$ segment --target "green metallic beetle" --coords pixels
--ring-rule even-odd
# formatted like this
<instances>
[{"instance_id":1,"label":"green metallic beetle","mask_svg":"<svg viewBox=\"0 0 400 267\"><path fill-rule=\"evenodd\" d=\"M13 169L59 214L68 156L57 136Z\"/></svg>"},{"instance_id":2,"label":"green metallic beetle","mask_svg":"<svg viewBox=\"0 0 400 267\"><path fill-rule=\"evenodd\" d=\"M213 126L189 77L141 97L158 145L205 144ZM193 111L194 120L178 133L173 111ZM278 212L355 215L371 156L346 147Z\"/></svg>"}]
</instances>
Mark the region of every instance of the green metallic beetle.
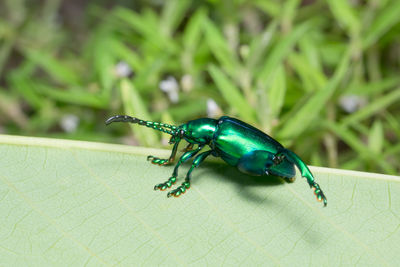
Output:
<instances>
[{"instance_id":1,"label":"green metallic beetle","mask_svg":"<svg viewBox=\"0 0 400 267\"><path fill-rule=\"evenodd\" d=\"M191 158L195 157L191 167L186 175L185 181L178 187L168 193L168 197L173 196L178 197L190 188L191 173L207 156L212 155L216 157L220 157L230 165L235 166L241 171L247 174L260 176L261 175L273 175L280 176L292 182L295 180L295 165L301 171L301 175L306 178L309 185L313 189L318 201L323 201L325 207L327 204L327 200L323 192L305 163L293 152L285 148L273 138L252 126L240 120L226 116L217 119L203 118L193 120L179 126L175 126L162 123L147 121L124 115L119 115L109 118L106 122L107 125L113 122L126 122L135 123L167 133L171 135L169 143L174 144L171 155L168 159L162 159L152 156L147 157L153 164L166 165L173 162L177 151L178 145L182 139L189 143L184 150L184 154L180 158L174 169L172 176L166 182L155 185L154 190L165 190L175 184L177 178L179 166ZM212 149L198 154L207 144ZM198 148L193 148L195 144Z\"/></svg>"}]
</instances>

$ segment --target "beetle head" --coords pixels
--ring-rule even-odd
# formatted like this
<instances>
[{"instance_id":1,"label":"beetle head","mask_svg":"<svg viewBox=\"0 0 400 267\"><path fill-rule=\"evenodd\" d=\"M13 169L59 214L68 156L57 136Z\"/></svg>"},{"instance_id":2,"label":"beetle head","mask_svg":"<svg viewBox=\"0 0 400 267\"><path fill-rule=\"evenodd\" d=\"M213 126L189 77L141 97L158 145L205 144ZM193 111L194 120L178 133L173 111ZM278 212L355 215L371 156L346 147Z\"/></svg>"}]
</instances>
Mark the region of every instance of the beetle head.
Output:
<instances>
[{"instance_id":1,"label":"beetle head","mask_svg":"<svg viewBox=\"0 0 400 267\"><path fill-rule=\"evenodd\" d=\"M185 137L185 130L182 128L177 128L173 133L169 141L169 144L175 144L175 143L180 141L181 139Z\"/></svg>"}]
</instances>

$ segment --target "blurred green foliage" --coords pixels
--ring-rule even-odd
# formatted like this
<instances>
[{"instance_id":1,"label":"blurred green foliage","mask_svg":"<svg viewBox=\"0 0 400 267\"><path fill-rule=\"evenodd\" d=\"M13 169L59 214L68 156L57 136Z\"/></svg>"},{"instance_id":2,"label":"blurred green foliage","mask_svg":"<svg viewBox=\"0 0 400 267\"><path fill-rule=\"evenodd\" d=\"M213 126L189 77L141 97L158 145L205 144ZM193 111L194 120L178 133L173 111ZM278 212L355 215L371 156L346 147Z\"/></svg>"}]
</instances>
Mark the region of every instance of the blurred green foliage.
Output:
<instances>
[{"instance_id":1,"label":"blurred green foliage","mask_svg":"<svg viewBox=\"0 0 400 267\"><path fill-rule=\"evenodd\" d=\"M9 134L44 136L103 141L128 142L115 139L127 136L137 144L156 147L168 140L154 132L136 126L133 131L125 124L106 128L103 121L110 115L125 113L145 119L178 124L202 116L218 117L223 114L237 117L262 129L290 147L310 163L316 165L398 174L400 167L400 17L400 2L396 0L345 1L281 0L143 1L55 1L2 0L0 6L0 131Z\"/></svg>"}]
</instances>

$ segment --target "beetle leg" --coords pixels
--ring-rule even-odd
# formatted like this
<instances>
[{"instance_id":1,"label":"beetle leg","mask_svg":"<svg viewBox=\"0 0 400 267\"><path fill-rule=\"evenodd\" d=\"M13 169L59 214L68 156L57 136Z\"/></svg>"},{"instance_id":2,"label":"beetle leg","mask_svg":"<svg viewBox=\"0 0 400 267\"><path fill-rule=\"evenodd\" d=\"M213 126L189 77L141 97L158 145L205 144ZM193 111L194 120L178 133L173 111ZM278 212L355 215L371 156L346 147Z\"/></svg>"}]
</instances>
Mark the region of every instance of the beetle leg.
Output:
<instances>
[{"instance_id":1,"label":"beetle leg","mask_svg":"<svg viewBox=\"0 0 400 267\"><path fill-rule=\"evenodd\" d=\"M274 164L274 165L278 165L285 159L285 155L281 153L276 153L275 155L274 153L272 160Z\"/></svg>"},{"instance_id":2,"label":"beetle leg","mask_svg":"<svg viewBox=\"0 0 400 267\"><path fill-rule=\"evenodd\" d=\"M179 142L180 141L176 142L175 143L172 150L170 157L167 159L163 159L149 155L147 158L148 161L152 160L151 161L152 164L156 164L161 166L162 165L167 165L173 163L175 156L177 152L178 144L179 146Z\"/></svg>"},{"instance_id":3,"label":"beetle leg","mask_svg":"<svg viewBox=\"0 0 400 267\"><path fill-rule=\"evenodd\" d=\"M316 183L313 176L311 172L305 163L293 152L287 149L283 149L277 152L275 156L278 157L285 156L287 159L289 161L296 165L299 170L300 170L301 174L302 177L306 178L309 185L314 191L314 193L316 196L318 201L323 202L325 207L327 204L327 200L323 192L318 183Z\"/></svg>"},{"instance_id":4,"label":"beetle leg","mask_svg":"<svg viewBox=\"0 0 400 267\"><path fill-rule=\"evenodd\" d=\"M194 144L190 143L181 151L183 152L187 152L193 149Z\"/></svg>"},{"instance_id":5,"label":"beetle leg","mask_svg":"<svg viewBox=\"0 0 400 267\"><path fill-rule=\"evenodd\" d=\"M286 157L285 155L281 153L276 153L278 154L274 154L272 159L273 163L270 167L274 166L279 165L284 161ZM296 179L296 175L295 177L294 173L292 177L282 176L282 177L285 181L289 183L293 183Z\"/></svg>"},{"instance_id":6,"label":"beetle leg","mask_svg":"<svg viewBox=\"0 0 400 267\"><path fill-rule=\"evenodd\" d=\"M197 149L189 151L183 154L180 158L174 169L172 176L165 182L164 183L160 183L154 186L154 190L159 190L163 191L172 186L176 181L177 176L178 174L178 170L180 165L185 162L190 158L191 158L197 154L203 147L204 146L199 146Z\"/></svg>"},{"instance_id":7,"label":"beetle leg","mask_svg":"<svg viewBox=\"0 0 400 267\"><path fill-rule=\"evenodd\" d=\"M174 196L174 197L178 197L182 194L186 192L190 187L190 184L191 174L194 169L195 168L199 166L204 160L204 159L212 153L212 150L210 150L197 155L193 161L192 165L187 174L185 180L180 186L173 190L168 193L167 197Z\"/></svg>"},{"instance_id":8,"label":"beetle leg","mask_svg":"<svg viewBox=\"0 0 400 267\"><path fill-rule=\"evenodd\" d=\"M286 177L282 177L284 178L286 182L291 183L295 182L296 178L296 176L294 176L290 178Z\"/></svg>"},{"instance_id":9,"label":"beetle leg","mask_svg":"<svg viewBox=\"0 0 400 267\"><path fill-rule=\"evenodd\" d=\"M237 164L237 167L241 172L252 175L264 175L264 174L268 175L269 173L269 168L274 165L274 164L273 160L272 162L273 154L267 151L259 150L254 150L243 155L239 160Z\"/></svg>"}]
</instances>

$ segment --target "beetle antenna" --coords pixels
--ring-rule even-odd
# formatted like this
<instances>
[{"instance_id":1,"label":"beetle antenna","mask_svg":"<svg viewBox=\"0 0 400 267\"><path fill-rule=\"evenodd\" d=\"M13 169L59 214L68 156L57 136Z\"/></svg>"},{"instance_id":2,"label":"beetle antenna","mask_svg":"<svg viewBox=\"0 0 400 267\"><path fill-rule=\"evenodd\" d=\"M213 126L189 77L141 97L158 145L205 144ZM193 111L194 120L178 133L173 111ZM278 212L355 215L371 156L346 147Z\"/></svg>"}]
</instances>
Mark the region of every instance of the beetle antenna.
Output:
<instances>
[{"instance_id":1,"label":"beetle antenna","mask_svg":"<svg viewBox=\"0 0 400 267\"><path fill-rule=\"evenodd\" d=\"M138 118L125 115L115 115L117 116L113 116L106 120L105 124L108 125L114 122L127 122L134 123L158 130L162 132L167 133L173 135L177 134L176 133L177 126L167 124L163 123L147 121L139 119ZM170 129L172 130L167 130Z\"/></svg>"}]
</instances>

